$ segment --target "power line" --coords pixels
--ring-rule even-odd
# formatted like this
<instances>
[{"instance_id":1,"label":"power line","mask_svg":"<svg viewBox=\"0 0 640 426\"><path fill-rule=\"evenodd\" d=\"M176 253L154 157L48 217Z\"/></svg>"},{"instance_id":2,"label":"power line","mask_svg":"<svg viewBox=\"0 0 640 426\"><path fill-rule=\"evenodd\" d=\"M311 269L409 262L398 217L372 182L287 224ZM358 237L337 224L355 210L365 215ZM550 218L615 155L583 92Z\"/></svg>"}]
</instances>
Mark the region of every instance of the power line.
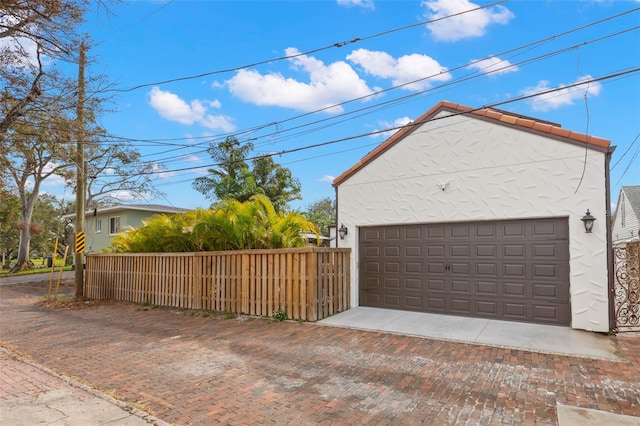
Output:
<instances>
[{"instance_id":1,"label":"power line","mask_svg":"<svg viewBox=\"0 0 640 426\"><path fill-rule=\"evenodd\" d=\"M508 104L540 96L574 87L596 82L603 81L630 74L640 72L640 67L629 70L591 79L587 81L582 81L557 88L550 89L535 93L521 96L475 108L463 111L456 112L446 116L430 118L426 120L413 122L406 125L398 126L372 132L350 136L304 146L246 158L242 161L253 160L289 154L348 141L383 133L394 131L410 127L414 127L425 123L453 117L485 109L489 109ZM221 166L223 163L213 163L213 164L167 170L159 173L165 173L176 172ZM155 174L158 172L142 172L145 174Z\"/></svg>"},{"instance_id":2,"label":"power line","mask_svg":"<svg viewBox=\"0 0 640 426\"><path fill-rule=\"evenodd\" d=\"M136 145L141 146L139 142L147 143L151 146L163 145L177 147L164 152L164 153L211 143L217 139L229 136L239 136L244 134L253 133L261 129L271 126L278 126L284 123L353 102L382 94L386 92L423 81L438 75L437 74L418 79L382 90L374 92L368 95L356 98L324 108L299 115L277 122L272 122L236 132L215 136L192 136L184 138L143 139L129 138L110 134L106 135L98 134L100 136L123 141L138 142ZM331 120L358 112L405 100L446 86L466 81L472 78L480 77L507 68L503 68L461 79L458 79L435 88L415 93L357 110L307 123L284 130L288 131ZM490 56L496 57L515 52L519 50L532 48L563 36L640 10L640 8L635 8L573 29ZM539 60L592 43L628 32L636 30L638 26L559 50L524 61L508 65L511 67L521 65ZM448 70L450 72L465 68L485 60L486 58L468 63ZM192 140L203 139L203 141L195 144L168 143L171 141ZM279 135L284 131L280 130L260 137L264 138ZM108 143L116 141L101 140L103 141L86 141L90 143ZM159 155L162 153L152 153L144 156Z\"/></svg>"},{"instance_id":3,"label":"power line","mask_svg":"<svg viewBox=\"0 0 640 426\"><path fill-rule=\"evenodd\" d=\"M309 112L301 114L279 121L255 126L247 130L231 133L226 135L237 137L250 132L254 132L272 126L277 126L321 112L355 102L378 96L382 94L439 76L439 73L418 79L365 95ZM499 57L525 49L529 49L578 31L594 26L639 10L640 7L632 10L623 12L558 34L489 56L490 57ZM288 129L266 134L260 137L265 138L278 135L284 132L328 121L358 112L378 107L386 104L397 103L404 99L408 99L438 89L434 88L414 93L374 105L299 125ZM510 65L515 66L521 65L572 50L578 47L620 35L627 32L636 30L640 27L635 27L625 30L610 34L606 36L571 46L548 54ZM449 72L470 67L487 59L485 58L467 63L447 70ZM473 78L484 76L490 73L483 73L462 80L458 79L439 86L440 88ZM499 71L507 67L496 70L494 68L491 72ZM205 141L196 145L201 145L209 142Z\"/></svg>"},{"instance_id":4,"label":"power line","mask_svg":"<svg viewBox=\"0 0 640 426\"><path fill-rule=\"evenodd\" d=\"M509 0L499 0L499 1L471 9L446 16L430 20L395 28L371 35L363 37L357 37L351 40L333 43L329 45L304 52L255 62L241 66L207 72L195 75L175 78L151 83L140 84L126 89L107 89L99 93L114 92L130 92L141 88L200 78L213 75L226 73L269 63L292 59L298 57L307 55L334 48L339 48L362 41L372 39L419 26L430 24L443 20L491 7L507 2Z\"/></svg>"},{"instance_id":5,"label":"power line","mask_svg":"<svg viewBox=\"0 0 640 426\"><path fill-rule=\"evenodd\" d=\"M618 160L611 168L612 172L620 162L626 155L631 149L636 142L637 142L640 137L640 133L638 133L635 138L624 153L623 154Z\"/></svg>"},{"instance_id":6,"label":"power line","mask_svg":"<svg viewBox=\"0 0 640 426\"><path fill-rule=\"evenodd\" d=\"M334 116L328 117L289 128L260 136L260 138L267 138L271 136L279 136L284 132L290 132L294 130L329 121L375 108L379 109L386 105L399 103L426 93L461 83L512 67L521 66L574 50L574 49L594 43L632 31L636 31L639 27L633 27L594 39L586 41L532 58L508 65L498 69L492 69L487 72L470 74L463 78L456 79L433 88L428 89L401 97ZM209 139L195 144L186 145L176 144L176 148L157 153L145 155L147 157L202 145L213 142L217 137L209 137ZM245 131L234 133L238 136L243 133L254 132L261 128L282 123L306 116L324 109L300 115L278 122L254 127ZM436 74L376 92L367 96L377 96L382 93L431 78L440 74ZM547 41L557 39L560 35L556 35L506 51L508 53L543 43ZM483 60L478 60L451 69L451 71L468 67ZM167 159L159 159L154 161L157 163L178 161L175 156ZM303 133L292 134L287 138L291 138L327 127L323 126ZM611 17L580 27L579 30L614 18ZM331 108L365 98L361 97L328 107ZM208 150L204 149L184 155L193 155L203 153ZM560 33L563 35L577 31L578 28ZM334 125L348 120L333 123ZM504 52L497 55L502 55Z\"/></svg>"},{"instance_id":7,"label":"power line","mask_svg":"<svg viewBox=\"0 0 640 426\"><path fill-rule=\"evenodd\" d=\"M347 112L336 117L329 117L292 127L285 130L268 134L261 136L263 138L275 135L279 135L284 132L289 132L294 130L312 125L321 123L375 108L380 109L384 105L395 103L399 103L415 97L447 87L467 82L473 79L479 78L496 71L496 69L492 69L491 71L480 74L473 74L440 85L436 87L417 92L398 98L393 99L373 105ZM500 70L512 67L524 65L574 50L579 46L583 46L616 36L626 32L636 30L640 27L635 27L592 40L583 42L532 58L524 60L518 63L510 64L499 69ZM313 129L303 133L302 132L291 135L287 138L292 138L330 126L329 125L319 128ZM330 125L335 125L353 118L336 122ZM199 150L194 153L203 153L208 150ZM579 85L584 84L582 81L574 85ZM176 160L173 156L169 161ZM253 146L258 146L258 143ZM159 162L165 159L160 159ZM422 79L414 81L421 81Z\"/></svg>"}]
</instances>

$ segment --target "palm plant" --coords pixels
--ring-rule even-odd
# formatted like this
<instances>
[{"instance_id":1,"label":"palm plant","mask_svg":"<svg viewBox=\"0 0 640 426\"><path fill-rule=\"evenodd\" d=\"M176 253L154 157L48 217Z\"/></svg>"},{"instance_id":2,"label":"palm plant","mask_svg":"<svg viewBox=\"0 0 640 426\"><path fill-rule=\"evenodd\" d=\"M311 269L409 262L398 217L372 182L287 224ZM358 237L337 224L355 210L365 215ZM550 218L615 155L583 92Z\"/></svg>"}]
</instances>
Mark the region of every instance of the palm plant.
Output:
<instances>
[{"instance_id":1,"label":"palm plant","mask_svg":"<svg viewBox=\"0 0 640 426\"><path fill-rule=\"evenodd\" d=\"M277 212L268 197L258 194L243 203L231 198L223 200L209 210L199 209L171 216L157 215L145 221L141 227L130 230L116 237L111 246L112 250L118 252L179 252L235 250L301 247L307 244L302 233L313 233L318 236L315 226L301 214L293 212L283 213Z\"/></svg>"}]
</instances>

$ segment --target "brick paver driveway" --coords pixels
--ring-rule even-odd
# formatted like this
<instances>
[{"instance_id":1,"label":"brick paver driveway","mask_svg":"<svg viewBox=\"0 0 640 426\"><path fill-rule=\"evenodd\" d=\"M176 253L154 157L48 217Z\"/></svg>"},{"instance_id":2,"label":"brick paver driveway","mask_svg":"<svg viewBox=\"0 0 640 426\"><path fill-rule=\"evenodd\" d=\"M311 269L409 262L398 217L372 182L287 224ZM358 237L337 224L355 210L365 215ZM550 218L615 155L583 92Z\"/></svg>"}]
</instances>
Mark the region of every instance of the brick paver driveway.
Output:
<instances>
[{"instance_id":1,"label":"brick paver driveway","mask_svg":"<svg viewBox=\"0 0 640 426\"><path fill-rule=\"evenodd\" d=\"M618 336L621 362L585 359L379 333L328 327L309 323L277 322L246 318L226 319L191 315L180 310L148 309L133 304L114 304L79 310L56 310L34 305L35 297L46 293L46 284L0 286L0 340L1 344L54 370L112 394L168 422L180 425L199 424L489 424L557 424L556 404L590 408L640 417L640 333Z\"/></svg>"}]
</instances>

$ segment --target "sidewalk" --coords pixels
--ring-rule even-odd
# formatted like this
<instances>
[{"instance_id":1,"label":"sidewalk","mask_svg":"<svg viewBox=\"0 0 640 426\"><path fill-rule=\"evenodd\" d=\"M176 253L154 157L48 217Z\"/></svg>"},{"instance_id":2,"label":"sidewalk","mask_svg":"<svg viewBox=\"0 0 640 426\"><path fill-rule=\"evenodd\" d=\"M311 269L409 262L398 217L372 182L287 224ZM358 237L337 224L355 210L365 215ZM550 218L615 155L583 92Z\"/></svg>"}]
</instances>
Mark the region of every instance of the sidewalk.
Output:
<instances>
[{"instance_id":1,"label":"sidewalk","mask_svg":"<svg viewBox=\"0 0 640 426\"><path fill-rule=\"evenodd\" d=\"M144 412L69 378L57 374L43 366L30 361L0 346L0 425L25 426L40 424L75 426L99 425L134 426L153 425L162 426L166 423Z\"/></svg>"}]
</instances>

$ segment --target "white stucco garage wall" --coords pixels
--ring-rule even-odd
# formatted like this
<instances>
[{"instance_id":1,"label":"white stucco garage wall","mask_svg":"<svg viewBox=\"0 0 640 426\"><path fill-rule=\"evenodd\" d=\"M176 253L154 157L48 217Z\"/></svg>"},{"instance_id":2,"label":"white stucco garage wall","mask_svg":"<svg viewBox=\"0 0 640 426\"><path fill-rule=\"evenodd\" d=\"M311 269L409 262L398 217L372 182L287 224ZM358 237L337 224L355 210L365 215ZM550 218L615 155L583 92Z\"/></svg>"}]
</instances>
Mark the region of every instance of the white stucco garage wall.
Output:
<instances>
[{"instance_id":1,"label":"white stucco garage wall","mask_svg":"<svg viewBox=\"0 0 640 426\"><path fill-rule=\"evenodd\" d=\"M352 247L351 306L358 306L358 228L362 226L555 217L568 217L569 227L571 322L572 328L603 332L609 331L606 214L605 152L585 148L584 144L575 144L467 115L459 115L427 122L337 185L338 212L337 223L345 225L350 230L345 239L337 242L340 247ZM581 218L588 208L597 219L591 234L586 233ZM452 115L447 111L440 111L438 117Z\"/></svg>"}]
</instances>

